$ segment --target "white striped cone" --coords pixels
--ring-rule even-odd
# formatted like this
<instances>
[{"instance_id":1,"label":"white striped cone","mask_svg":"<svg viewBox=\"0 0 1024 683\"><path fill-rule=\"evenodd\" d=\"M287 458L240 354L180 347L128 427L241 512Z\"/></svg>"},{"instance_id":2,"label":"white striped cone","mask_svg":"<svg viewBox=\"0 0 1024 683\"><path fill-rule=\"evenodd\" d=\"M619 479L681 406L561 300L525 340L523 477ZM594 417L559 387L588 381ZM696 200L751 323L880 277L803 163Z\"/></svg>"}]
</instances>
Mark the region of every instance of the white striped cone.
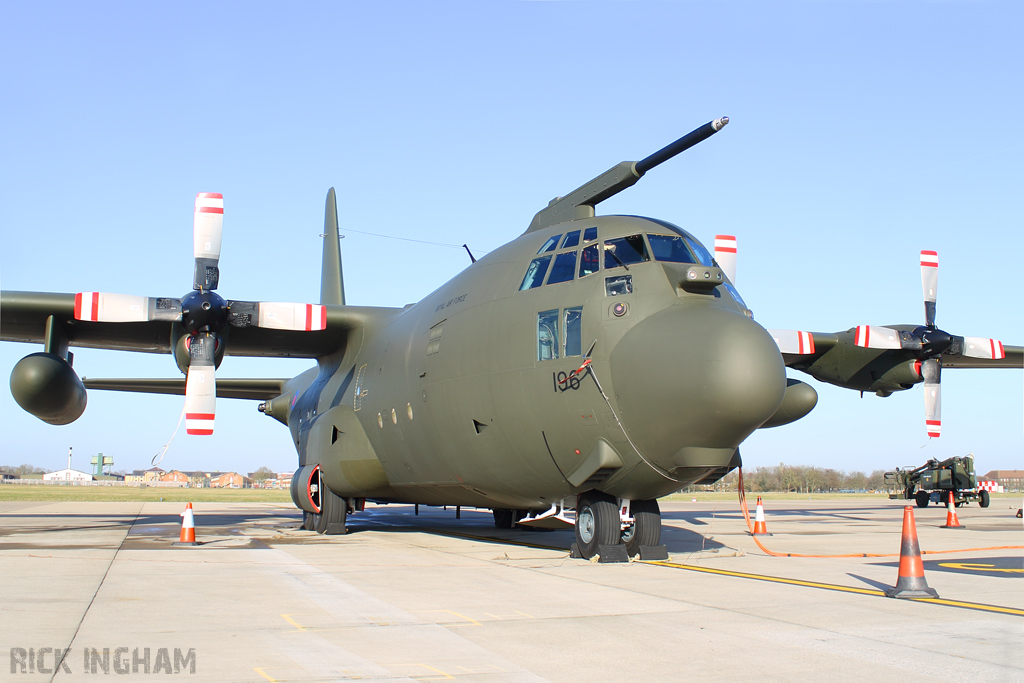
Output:
<instances>
[{"instance_id":1,"label":"white striped cone","mask_svg":"<svg viewBox=\"0 0 1024 683\"><path fill-rule=\"evenodd\" d=\"M186 506L185 510L179 514L183 519L180 533L179 544L197 545L195 538L195 528L192 504L189 502Z\"/></svg>"},{"instance_id":2,"label":"white striped cone","mask_svg":"<svg viewBox=\"0 0 1024 683\"><path fill-rule=\"evenodd\" d=\"M770 535L767 531L764 511L760 495L757 499L755 514L754 528L753 535Z\"/></svg>"}]
</instances>

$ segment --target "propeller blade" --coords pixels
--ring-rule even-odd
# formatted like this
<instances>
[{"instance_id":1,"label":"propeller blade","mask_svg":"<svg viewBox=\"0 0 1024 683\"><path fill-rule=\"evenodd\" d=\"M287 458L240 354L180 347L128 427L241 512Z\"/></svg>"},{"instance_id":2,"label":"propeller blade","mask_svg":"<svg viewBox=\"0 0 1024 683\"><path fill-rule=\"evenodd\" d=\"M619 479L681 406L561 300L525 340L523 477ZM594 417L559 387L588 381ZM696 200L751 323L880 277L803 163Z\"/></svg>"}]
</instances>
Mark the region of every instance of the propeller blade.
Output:
<instances>
[{"instance_id":1,"label":"propeller blade","mask_svg":"<svg viewBox=\"0 0 1024 683\"><path fill-rule=\"evenodd\" d=\"M223 196L219 193L198 193L195 200L194 223L194 255L195 261L194 290L212 290L217 288L219 277L218 263L221 249L223 218Z\"/></svg>"},{"instance_id":2,"label":"propeller blade","mask_svg":"<svg viewBox=\"0 0 1024 683\"><path fill-rule=\"evenodd\" d=\"M213 435L216 400L216 390L214 353L216 342L216 336L208 334L202 334L191 337L188 345L189 349L190 362L187 375L185 393L185 410L186 430L189 435Z\"/></svg>"},{"instance_id":3,"label":"propeller blade","mask_svg":"<svg viewBox=\"0 0 1024 683\"><path fill-rule=\"evenodd\" d=\"M263 328L299 331L318 331L326 329L326 307L322 305L312 304L273 302L251 302L233 301L228 303L229 311L229 323L236 327L257 326Z\"/></svg>"},{"instance_id":4,"label":"propeller blade","mask_svg":"<svg viewBox=\"0 0 1024 683\"><path fill-rule=\"evenodd\" d=\"M938 271L939 262L937 252L933 251L922 250L920 263L921 269L922 285L925 307L926 326L933 327L935 323Z\"/></svg>"},{"instance_id":5,"label":"propeller blade","mask_svg":"<svg viewBox=\"0 0 1024 683\"><path fill-rule=\"evenodd\" d=\"M929 437L936 438L941 435L941 385L940 381L941 365L941 359L933 358L921 362L921 373L924 379L924 394L925 408L926 430Z\"/></svg>"},{"instance_id":6,"label":"propeller blade","mask_svg":"<svg viewBox=\"0 0 1024 683\"><path fill-rule=\"evenodd\" d=\"M902 345L899 332L890 328L879 326L858 326L856 329L855 340L855 345L863 348L882 349L901 349Z\"/></svg>"},{"instance_id":7,"label":"propeller blade","mask_svg":"<svg viewBox=\"0 0 1024 683\"><path fill-rule=\"evenodd\" d=\"M181 300L170 298L156 298L97 292L80 292L75 295L74 316L76 320L100 322L143 322L155 320L175 321L181 318Z\"/></svg>"},{"instance_id":8,"label":"propeller blade","mask_svg":"<svg viewBox=\"0 0 1024 683\"><path fill-rule=\"evenodd\" d=\"M1005 359L1005 351L1002 342L995 339L975 337L965 337L964 340L962 355L976 358L993 359Z\"/></svg>"},{"instance_id":9,"label":"propeller blade","mask_svg":"<svg viewBox=\"0 0 1024 683\"><path fill-rule=\"evenodd\" d=\"M736 277L737 243L736 237L731 235L716 235L715 240L715 259L718 263L720 268L726 275L731 283L735 285Z\"/></svg>"},{"instance_id":10,"label":"propeller blade","mask_svg":"<svg viewBox=\"0 0 1024 683\"><path fill-rule=\"evenodd\" d=\"M775 341L778 346L781 353L786 354L806 355L815 353L815 349L813 335L808 332L793 330L779 330L769 329L768 331Z\"/></svg>"}]
</instances>

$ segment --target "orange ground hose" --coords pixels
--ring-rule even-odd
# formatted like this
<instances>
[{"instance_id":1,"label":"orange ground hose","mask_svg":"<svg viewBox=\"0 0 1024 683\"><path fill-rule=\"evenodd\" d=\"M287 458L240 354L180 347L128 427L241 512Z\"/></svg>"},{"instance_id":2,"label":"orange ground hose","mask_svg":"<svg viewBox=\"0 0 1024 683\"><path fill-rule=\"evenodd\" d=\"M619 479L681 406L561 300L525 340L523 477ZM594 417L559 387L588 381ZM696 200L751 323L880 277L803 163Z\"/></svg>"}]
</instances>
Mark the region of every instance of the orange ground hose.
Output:
<instances>
[{"instance_id":1,"label":"orange ground hose","mask_svg":"<svg viewBox=\"0 0 1024 683\"><path fill-rule=\"evenodd\" d=\"M865 553L857 553L830 555L824 555L789 553L781 553L770 550L763 545L757 536L753 535L753 525L751 521L746 500L742 466L738 470L738 489L740 506L749 531L758 547L769 556L778 557L823 558L832 558L899 557L900 553L879 554ZM1024 549L1022 545L1009 545L988 547L933 551L922 551L922 554L941 554L1013 549Z\"/></svg>"}]
</instances>

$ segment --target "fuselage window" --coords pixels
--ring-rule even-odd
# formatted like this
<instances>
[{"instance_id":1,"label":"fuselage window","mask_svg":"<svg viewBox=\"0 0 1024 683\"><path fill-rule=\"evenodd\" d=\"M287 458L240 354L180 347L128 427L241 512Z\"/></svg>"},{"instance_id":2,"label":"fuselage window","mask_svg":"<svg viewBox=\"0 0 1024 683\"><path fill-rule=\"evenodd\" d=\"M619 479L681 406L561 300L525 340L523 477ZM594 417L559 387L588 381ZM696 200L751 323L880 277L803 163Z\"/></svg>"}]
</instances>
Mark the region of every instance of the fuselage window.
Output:
<instances>
[{"instance_id":1,"label":"fuselage window","mask_svg":"<svg viewBox=\"0 0 1024 683\"><path fill-rule=\"evenodd\" d=\"M597 227L591 227L584 230L584 245L597 239Z\"/></svg>"},{"instance_id":2,"label":"fuselage window","mask_svg":"<svg viewBox=\"0 0 1024 683\"><path fill-rule=\"evenodd\" d=\"M583 249L579 267L579 275L581 278L599 271L600 266L599 251L599 246L595 244L587 246Z\"/></svg>"},{"instance_id":3,"label":"fuselage window","mask_svg":"<svg viewBox=\"0 0 1024 683\"><path fill-rule=\"evenodd\" d=\"M626 274L613 277L609 277L605 278L606 288L606 296L618 296L633 293L632 276Z\"/></svg>"},{"instance_id":4,"label":"fuselage window","mask_svg":"<svg viewBox=\"0 0 1024 683\"><path fill-rule=\"evenodd\" d=\"M559 241L561 234L550 237L538 251L537 254L555 250Z\"/></svg>"},{"instance_id":5,"label":"fuselage window","mask_svg":"<svg viewBox=\"0 0 1024 683\"><path fill-rule=\"evenodd\" d=\"M650 260L645 241L641 235L634 235L605 241L605 253L604 266L606 270L637 263L646 262Z\"/></svg>"},{"instance_id":6,"label":"fuselage window","mask_svg":"<svg viewBox=\"0 0 1024 683\"><path fill-rule=\"evenodd\" d=\"M554 284L573 280L575 272L577 253L574 251L557 254L547 284Z\"/></svg>"},{"instance_id":7,"label":"fuselage window","mask_svg":"<svg viewBox=\"0 0 1024 683\"><path fill-rule=\"evenodd\" d=\"M533 260L529 266L520 287L520 291L538 287L542 284L550 262L553 256L544 256Z\"/></svg>"},{"instance_id":8,"label":"fuselage window","mask_svg":"<svg viewBox=\"0 0 1024 683\"><path fill-rule=\"evenodd\" d=\"M582 313L582 307L574 307L565 309L564 314L564 334L565 338L563 350L564 357L577 356L582 355L582 327L581 323Z\"/></svg>"},{"instance_id":9,"label":"fuselage window","mask_svg":"<svg viewBox=\"0 0 1024 683\"><path fill-rule=\"evenodd\" d=\"M537 318L537 345L538 361L543 361L557 359L559 355L558 328L559 309L539 312Z\"/></svg>"},{"instance_id":10,"label":"fuselage window","mask_svg":"<svg viewBox=\"0 0 1024 683\"><path fill-rule=\"evenodd\" d=\"M681 237L649 234L648 237L653 255L656 261L682 263L697 263Z\"/></svg>"},{"instance_id":11,"label":"fuselage window","mask_svg":"<svg viewBox=\"0 0 1024 683\"><path fill-rule=\"evenodd\" d=\"M579 242L580 234L579 230L568 232L561 246L562 249L578 246Z\"/></svg>"},{"instance_id":12,"label":"fuselage window","mask_svg":"<svg viewBox=\"0 0 1024 683\"><path fill-rule=\"evenodd\" d=\"M442 321L431 328L428 340L427 355L433 355L439 352L439 348L441 336L442 336L444 321Z\"/></svg>"},{"instance_id":13,"label":"fuselage window","mask_svg":"<svg viewBox=\"0 0 1024 683\"><path fill-rule=\"evenodd\" d=\"M694 239L686 236L685 240L698 260L700 264L707 267L711 267L715 265L713 258L706 248Z\"/></svg>"}]
</instances>

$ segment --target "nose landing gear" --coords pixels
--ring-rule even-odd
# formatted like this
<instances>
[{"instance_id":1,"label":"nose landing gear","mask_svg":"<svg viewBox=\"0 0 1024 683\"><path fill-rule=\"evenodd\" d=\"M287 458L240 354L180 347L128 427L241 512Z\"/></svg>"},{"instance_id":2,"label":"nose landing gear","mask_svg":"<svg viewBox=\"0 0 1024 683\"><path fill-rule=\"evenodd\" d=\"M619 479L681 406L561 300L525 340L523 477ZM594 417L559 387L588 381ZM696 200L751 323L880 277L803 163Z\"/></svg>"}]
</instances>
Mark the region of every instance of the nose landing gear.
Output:
<instances>
[{"instance_id":1,"label":"nose landing gear","mask_svg":"<svg viewBox=\"0 0 1024 683\"><path fill-rule=\"evenodd\" d=\"M635 556L642 553L641 547L660 547L661 521L660 509L656 500L638 500L618 499L599 491L590 491L579 496L576 512L576 547L579 555L586 559L599 555Z\"/></svg>"}]
</instances>

